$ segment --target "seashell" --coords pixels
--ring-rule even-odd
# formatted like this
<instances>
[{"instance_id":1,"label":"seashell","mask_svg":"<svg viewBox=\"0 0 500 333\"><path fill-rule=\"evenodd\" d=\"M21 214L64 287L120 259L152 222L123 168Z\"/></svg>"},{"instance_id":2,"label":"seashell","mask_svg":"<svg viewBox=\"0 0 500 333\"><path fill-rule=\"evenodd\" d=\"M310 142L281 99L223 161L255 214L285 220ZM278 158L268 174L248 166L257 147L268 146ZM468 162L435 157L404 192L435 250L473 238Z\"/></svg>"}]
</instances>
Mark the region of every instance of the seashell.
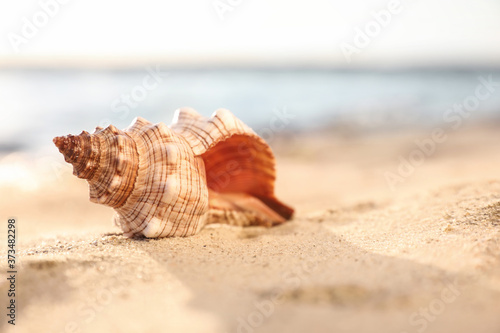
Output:
<instances>
[{"instance_id":1,"label":"seashell","mask_svg":"<svg viewBox=\"0 0 500 333\"><path fill-rule=\"evenodd\" d=\"M56 137L53 141L68 163L73 164L73 174L88 181L90 201L112 207L116 212L115 221L128 237L140 235L151 238L194 235L205 225L211 223L223 223L242 226L259 225L268 227L283 223L292 217L294 210L281 202L274 196L275 170L275 158L268 144L252 130L227 110L219 109L208 120L190 108L183 108L176 111L173 124L169 127L162 123L153 124L138 116L127 129L120 130L111 125L104 129L99 127L91 134L84 131L80 134Z\"/></svg>"}]
</instances>

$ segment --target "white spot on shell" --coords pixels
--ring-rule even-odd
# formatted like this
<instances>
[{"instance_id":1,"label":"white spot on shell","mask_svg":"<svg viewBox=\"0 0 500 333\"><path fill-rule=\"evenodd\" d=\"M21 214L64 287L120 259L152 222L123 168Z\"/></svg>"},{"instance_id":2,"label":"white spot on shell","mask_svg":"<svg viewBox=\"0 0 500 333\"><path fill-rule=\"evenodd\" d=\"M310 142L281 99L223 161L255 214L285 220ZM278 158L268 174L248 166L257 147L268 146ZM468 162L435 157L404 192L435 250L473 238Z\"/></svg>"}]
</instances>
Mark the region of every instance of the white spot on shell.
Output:
<instances>
[{"instance_id":1,"label":"white spot on shell","mask_svg":"<svg viewBox=\"0 0 500 333\"><path fill-rule=\"evenodd\" d=\"M163 228L165 222L163 222L159 219L155 217L154 217L149 220L149 221L146 228L142 232L145 237L149 237L149 238L153 237L157 237L158 232Z\"/></svg>"},{"instance_id":2,"label":"white spot on shell","mask_svg":"<svg viewBox=\"0 0 500 333\"><path fill-rule=\"evenodd\" d=\"M170 163L174 163L177 161L179 161L179 148L176 146L172 144L168 144L166 148L168 162Z\"/></svg>"},{"instance_id":3,"label":"white spot on shell","mask_svg":"<svg viewBox=\"0 0 500 333\"><path fill-rule=\"evenodd\" d=\"M167 203L171 203L175 202L176 198L177 198L179 193L178 192L179 183L176 175L172 174L170 176L169 174L165 183L164 192L162 199L163 202Z\"/></svg>"},{"instance_id":4,"label":"white spot on shell","mask_svg":"<svg viewBox=\"0 0 500 333\"><path fill-rule=\"evenodd\" d=\"M112 180L110 187L113 189L117 188L119 185L121 181L121 178L123 178L119 175L115 175Z\"/></svg>"}]
</instances>

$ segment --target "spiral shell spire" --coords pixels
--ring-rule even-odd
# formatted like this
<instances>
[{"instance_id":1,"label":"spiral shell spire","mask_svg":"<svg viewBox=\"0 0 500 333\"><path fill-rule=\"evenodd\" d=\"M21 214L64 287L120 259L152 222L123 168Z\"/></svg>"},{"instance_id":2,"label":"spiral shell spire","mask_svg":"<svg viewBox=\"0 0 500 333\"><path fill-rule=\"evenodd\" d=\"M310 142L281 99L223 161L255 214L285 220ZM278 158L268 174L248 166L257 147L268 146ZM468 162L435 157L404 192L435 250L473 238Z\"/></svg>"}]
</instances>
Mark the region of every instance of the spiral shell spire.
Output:
<instances>
[{"instance_id":1,"label":"spiral shell spire","mask_svg":"<svg viewBox=\"0 0 500 333\"><path fill-rule=\"evenodd\" d=\"M117 208L123 205L130 194L138 170L138 157L134 141L122 131L111 125L92 134L84 131L78 136L71 135L53 138L54 143L65 158L65 161L73 165L73 174L80 178L86 179L89 185L90 201Z\"/></svg>"}]
</instances>

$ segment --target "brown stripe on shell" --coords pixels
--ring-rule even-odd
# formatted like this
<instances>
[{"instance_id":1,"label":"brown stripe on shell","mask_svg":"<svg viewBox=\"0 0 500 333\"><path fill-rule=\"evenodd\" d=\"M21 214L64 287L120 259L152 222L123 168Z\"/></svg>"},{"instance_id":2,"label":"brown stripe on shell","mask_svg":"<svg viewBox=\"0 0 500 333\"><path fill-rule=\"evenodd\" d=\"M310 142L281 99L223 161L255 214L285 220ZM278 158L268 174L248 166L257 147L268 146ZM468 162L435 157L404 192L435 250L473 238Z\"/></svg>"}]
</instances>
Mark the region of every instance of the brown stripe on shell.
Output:
<instances>
[{"instance_id":1,"label":"brown stripe on shell","mask_svg":"<svg viewBox=\"0 0 500 333\"><path fill-rule=\"evenodd\" d=\"M132 189L138 166L137 155L134 142L121 131L110 125L107 129L97 131L93 134L84 131L79 135L54 138L54 142L64 156L66 161L73 165L73 173L80 178L87 179L89 186L90 201L114 207L120 207L126 200Z\"/></svg>"},{"instance_id":2,"label":"brown stripe on shell","mask_svg":"<svg viewBox=\"0 0 500 333\"><path fill-rule=\"evenodd\" d=\"M142 119L140 119L126 130L136 142L140 161L145 167L140 167L137 182L138 186L124 207L118 210L119 216L119 221L125 232L131 235L145 233L148 237L183 236L197 232L199 228L195 230L189 229L190 225L199 223L208 210L208 199L203 198L206 194L198 184L205 183L200 174L204 174L204 169L192 168L194 157L192 151L186 141L173 132L163 124L154 125ZM197 203L198 207L195 211L187 209ZM199 189L192 193L182 190L196 188Z\"/></svg>"},{"instance_id":3,"label":"brown stripe on shell","mask_svg":"<svg viewBox=\"0 0 500 333\"><path fill-rule=\"evenodd\" d=\"M138 170L138 155L136 151L135 142L127 135L122 131L117 129L113 126L110 126L105 129L91 135L100 142L100 154L99 164L107 166L99 169L89 181L90 201L107 205L116 208L121 207L125 202L133 189L135 180Z\"/></svg>"}]
</instances>

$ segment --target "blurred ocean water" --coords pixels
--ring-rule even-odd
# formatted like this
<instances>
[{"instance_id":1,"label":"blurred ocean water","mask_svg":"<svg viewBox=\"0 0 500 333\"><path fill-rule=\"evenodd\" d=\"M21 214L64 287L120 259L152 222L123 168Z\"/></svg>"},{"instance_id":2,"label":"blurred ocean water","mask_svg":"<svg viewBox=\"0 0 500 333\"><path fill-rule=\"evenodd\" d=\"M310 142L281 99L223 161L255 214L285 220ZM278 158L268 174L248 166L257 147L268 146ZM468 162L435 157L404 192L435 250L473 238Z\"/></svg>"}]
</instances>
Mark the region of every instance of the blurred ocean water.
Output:
<instances>
[{"instance_id":1,"label":"blurred ocean water","mask_svg":"<svg viewBox=\"0 0 500 333\"><path fill-rule=\"evenodd\" d=\"M120 128L127 127L136 116L141 116L153 122L170 123L175 110L182 106L191 106L207 117L220 106L229 109L255 129L266 128L278 113L289 115L285 129L307 129L336 124L347 119L359 128L369 130L380 127L430 124L442 121L444 112L456 103L461 103L469 96L474 96L480 77L490 78L500 83L500 71L448 70L363 71L335 70L186 70L145 67L140 69L121 71L89 70L0 70L0 110L2 117L0 128L0 151L4 153L15 151L29 151L44 154L48 149L53 150L52 141L53 136L79 133L83 130L92 131L98 125L105 126L111 123ZM477 118L500 115L500 85L487 99L483 100L470 117Z\"/></svg>"}]
</instances>

